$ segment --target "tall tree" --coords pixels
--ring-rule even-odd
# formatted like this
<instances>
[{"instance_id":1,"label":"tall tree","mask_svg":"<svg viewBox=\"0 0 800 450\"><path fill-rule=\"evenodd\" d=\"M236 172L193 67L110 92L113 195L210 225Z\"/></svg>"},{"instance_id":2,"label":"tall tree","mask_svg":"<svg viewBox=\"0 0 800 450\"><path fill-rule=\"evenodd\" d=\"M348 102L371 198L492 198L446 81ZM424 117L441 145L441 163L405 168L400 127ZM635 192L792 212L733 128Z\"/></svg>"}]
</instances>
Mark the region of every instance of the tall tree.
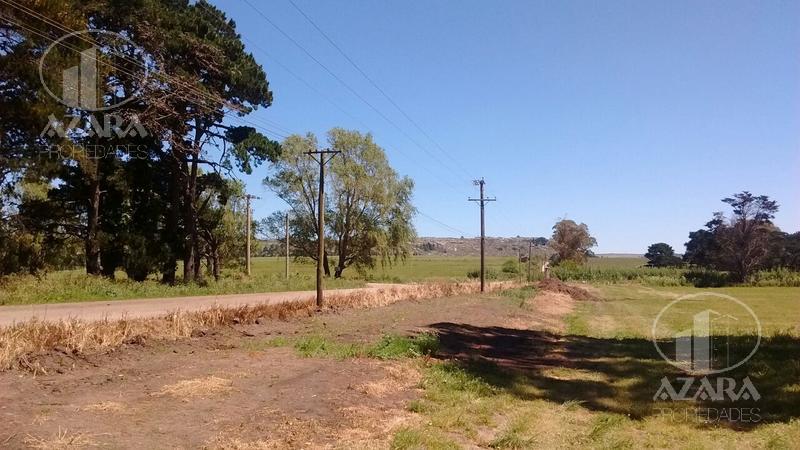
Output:
<instances>
[{"instance_id":1,"label":"tall tree","mask_svg":"<svg viewBox=\"0 0 800 450\"><path fill-rule=\"evenodd\" d=\"M138 279L147 271L141 267L156 258L165 282L174 283L178 257L184 256L184 281L191 281L198 272L198 179L203 165L219 172L242 171L248 173L255 167L277 155L280 147L251 128L229 126L225 115L234 112L240 116L271 104L272 96L264 71L244 48L233 22L207 1L173 0L92 1L60 0L37 5L37 12L56 19L68 29L53 30L56 37L69 30L98 29L126 36L130 40L70 38L67 46L55 45L48 54L45 78L49 85L59 85L62 71L77 64L80 50L91 44L97 48L100 106L117 105L122 98L135 97L134 101L112 111L122 117L137 116L150 136L111 138L90 133L91 119L103 123L100 113L63 106L48 97L38 79L37 60L53 41L19 25L0 23L0 107L15 114L0 114L0 131L3 144L0 156L0 184L19 182L21 177L44 178L57 188L48 201L52 206L61 205L53 220L30 220L47 229L47 233L68 233L83 240L87 273L112 275L121 263ZM130 195L138 195L135 185L142 184L125 174L130 169L168 181L153 192L160 217L147 216L141 232L130 219ZM144 157L154 164L134 165L126 163L130 156L114 151L98 157L80 151L41 162L33 156L55 145L90 146L144 145ZM48 116L62 117L69 115L79 116L75 133L51 136L39 134L48 122ZM0 7L18 23L51 27L8 5ZM159 244L140 252L132 242L151 242L155 228ZM29 213L48 211L31 205ZM141 76L148 68L151 76Z\"/></svg>"},{"instance_id":2,"label":"tall tree","mask_svg":"<svg viewBox=\"0 0 800 450\"><path fill-rule=\"evenodd\" d=\"M732 214L727 221L720 224L715 230L716 240L719 246L720 256L723 266L732 273L737 281L746 281L753 272L758 269L767 256L771 233L776 229L771 222L779 208L777 202L764 195L756 196L746 190L733 196L721 200L732 207Z\"/></svg>"},{"instance_id":3,"label":"tall tree","mask_svg":"<svg viewBox=\"0 0 800 450\"><path fill-rule=\"evenodd\" d=\"M340 278L344 270L351 265L363 270L374 266L376 259L388 264L408 256L415 234L411 221L415 211L411 203L414 182L409 177L401 177L390 166L383 149L376 145L370 135L334 127L328 134L328 140L332 149L340 151L340 157L332 159L331 168L332 205L329 226L336 242L337 265L334 272L335 277Z\"/></svg>"},{"instance_id":4,"label":"tall tree","mask_svg":"<svg viewBox=\"0 0 800 450\"><path fill-rule=\"evenodd\" d=\"M562 219L553 226L553 235L548 243L555 252L553 259L556 264L569 261L582 265L591 254L591 248L597 245L595 238L590 235L588 226L584 223L578 224L575 221L567 219Z\"/></svg>"},{"instance_id":5,"label":"tall tree","mask_svg":"<svg viewBox=\"0 0 800 450\"><path fill-rule=\"evenodd\" d=\"M732 212L728 217L722 212L715 213L713 219L706 224L706 228L690 233L690 240L685 244L687 249L684 260L691 264L730 272L735 281L744 282L755 271L777 262L780 258L768 258L771 248L775 248L775 238L781 239L772 221L779 208L777 202L764 195L756 196L746 190L721 200L732 208Z\"/></svg>"},{"instance_id":6,"label":"tall tree","mask_svg":"<svg viewBox=\"0 0 800 450\"><path fill-rule=\"evenodd\" d=\"M233 261L241 261L245 251L247 217L244 205L245 186L242 182L227 180L214 173L202 175L199 180L199 184L202 189L199 200L199 215L198 226L202 243L200 247L200 256L205 257L208 262L208 268L215 280L219 280L223 264L228 264Z\"/></svg>"},{"instance_id":7,"label":"tall tree","mask_svg":"<svg viewBox=\"0 0 800 450\"><path fill-rule=\"evenodd\" d=\"M335 128L328 133L328 144L333 149L341 151L331 162L326 181L326 242L328 246L323 264L329 276L328 253L336 253L337 259L334 275L339 278L347 267L353 266L361 270L372 267L378 262L390 264L407 256L415 234L411 221L415 211L411 203L413 183L408 177L401 177L390 167L384 151L373 140L371 135ZM283 154L277 164L275 174L265 179L265 184L291 207L290 223L293 250L298 254L316 260L317 229L319 165L305 153L317 149L317 141L312 133L305 136L289 136L282 145ZM271 228L275 235L282 226L284 214L275 214L267 222L267 228Z\"/></svg>"},{"instance_id":8,"label":"tall tree","mask_svg":"<svg viewBox=\"0 0 800 450\"><path fill-rule=\"evenodd\" d=\"M653 267L674 267L683 265L680 257L676 256L673 248L669 245L665 243L656 243L649 246L644 256L648 259L648 266Z\"/></svg>"},{"instance_id":9,"label":"tall tree","mask_svg":"<svg viewBox=\"0 0 800 450\"><path fill-rule=\"evenodd\" d=\"M198 271L196 265L199 253L197 195L197 184L201 163L217 169L229 170L234 164L246 174L264 161L274 159L280 151L278 144L267 139L249 127L232 127L225 124L225 114L231 110L242 116L259 107L271 106L272 96L266 76L262 68L244 48L233 21L227 19L224 13L204 0L194 3L179 1L176 9L171 2L163 4L164 10L151 16L165 33L158 35L148 34L150 44L159 47L154 51L163 71L180 77L180 81L169 87L167 100L157 104L159 111L170 116L165 136L171 150L174 186L170 187L175 197L180 196L182 205L182 242L172 244L183 248L184 282L192 281ZM200 98L173 95L177 92L185 91L187 86L204 94ZM216 150L222 146L222 155L216 162L206 157L210 147ZM178 221L173 217L168 222L173 229L170 234L175 235Z\"/></svg>"}]
</instances>

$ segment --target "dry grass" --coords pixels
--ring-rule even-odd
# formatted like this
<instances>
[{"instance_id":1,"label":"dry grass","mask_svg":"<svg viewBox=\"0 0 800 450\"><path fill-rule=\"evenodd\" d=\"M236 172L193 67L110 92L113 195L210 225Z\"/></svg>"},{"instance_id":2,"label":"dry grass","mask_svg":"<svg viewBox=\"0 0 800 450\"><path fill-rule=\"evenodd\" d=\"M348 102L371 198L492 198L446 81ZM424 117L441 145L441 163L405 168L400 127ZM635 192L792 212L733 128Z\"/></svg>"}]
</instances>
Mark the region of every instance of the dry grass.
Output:
<instances>
[{"instance_id":1,"label":"dry grass","mask_svg":"<svg viewBox=\"0 0 800 450\"><path fill-rule=\"evenodd\" d=\"M233 308L214 308L197 312L176 311L158 319L127 319L91 322L76 320L53 322L32 321L0 329L0 370L20 368L37 373L47 373L35 360L36 356L55 351L67 354L78 355L111 349L126 344L140 344L150 340L171 340L189 337L194 330L213 328L232 324L253 323L260 318L286 319L312 315L317 308L312 300L268 305L244 306ZM479 292L479 283L434 283L403 285L384 289L343 294L330 294L326 301L325 309L332 310L343 308L370 308L388 305L400 301L453 296ZM489 283L487 291L494 291L519 287L521 283L509 281Z\"/></svg>"},{"instance_id":2,"label":"dry grass","mask_svg":"<svg viewBox=\"0 0 800 450\"><path fill-rule=\"evenodd\" d=\"M411 361L403 361L405 362L393 363L388 364L383 367L386 373L385 377L379 380L365 383L357 387L358 390L366 394L377 398L381 398L391 393L403 390L411 389L419 386L422 379L422 374L417 365Z\"/></svg>"},{"instance_id":3,"label":"dry grass","mask_svg":"<svg viewBox=\"0 0 800 450\"><path fill-rule=\"evenodd\" d=\"M204 398L228 392L232 389L232 381L230 380L214 376L180 381L174 384L164 386L159 393L161 395L170 395L183 398L198 397Z\"/></svg>"},{"instance_id":4,"label":"dry grass","mask_svg":"<svg viewBox=\"0 0 800 450\"><path fill-rule=\"evenodd\" d=\"M224 436L220 435L203 447L204 449L225 450L256 450L275 449L280 448L278 444L261 440L255 441L247 441L237 437Z\"/></svg>"},{"instance_id":5,"label":"dry grass","mask_svg":"<svg viewBox=\"0 0 800 450\"><path fill-rule=\"evenodd\" d=\"M119 402L109 401L106 401L88 405L87 405L79 409L82 411L93 412L120 412L125 410L125 405Z\"/></svg>"},{"instance_id":6,"label":"dry grass","mask_svg":"<svg viewBox=\"0 0 800 450\"><path fill-rule=\"evenodd\" d=\"M85 434L81 433L71 433L66 430L59 429L58 433L54 436L49 438L43 438L32 436L27 436L24 440L25 445L32 449L51 450L70 448L81 448L92 447L98 445L95 441Z\"/></svg>"}]
</instances>

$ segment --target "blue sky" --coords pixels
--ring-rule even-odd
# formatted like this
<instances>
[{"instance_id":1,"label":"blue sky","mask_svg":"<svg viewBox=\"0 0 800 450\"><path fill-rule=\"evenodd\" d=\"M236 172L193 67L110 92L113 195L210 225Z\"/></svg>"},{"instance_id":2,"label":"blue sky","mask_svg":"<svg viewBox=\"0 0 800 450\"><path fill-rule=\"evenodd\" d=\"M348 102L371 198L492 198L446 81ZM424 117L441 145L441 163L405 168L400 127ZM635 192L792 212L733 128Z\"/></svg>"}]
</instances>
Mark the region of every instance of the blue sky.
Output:
<instances>
[{"instance_id":1,"label":"blue sky","mask_svg":"<svg viewBox=\"0 0 800 450\"><path fill-rule=\"evenodd\" d=\"M595 251L641 253L653 242L665 241L681 252L689 231L699 228L723 205L719 199L742 190L769 195L782 205L775 222L786 231L800 231L800 2L792 1L592 1L539 2L527 1L362 0L334 1L294 0L448 155L410 123L313 28L286 0L250 1L314 56L410 136L411 140L366 105L241 0L215 2L236 22L246 44L266 70L274 95L274 106L253 114L259 123L271 122L288 132L314 132L320 138L334 126L370 131L386 150L394 168L416 180L415 204L422 212L471 236L479 234L478 207L465 199L478 193L470 179L484 176L489 194L499 199L486 207L488 236L550 235L553 223L563 216L587 224L599 243ZM260 184L269 169L263 166L246 179L249 191L263 198L255 203L255 217L263 217L284 206ZM451 236L460 234L420 215L415 222L419 235ZM285 67L301 77L318 92L296 79Z\"/></svg>"}]
</instances>

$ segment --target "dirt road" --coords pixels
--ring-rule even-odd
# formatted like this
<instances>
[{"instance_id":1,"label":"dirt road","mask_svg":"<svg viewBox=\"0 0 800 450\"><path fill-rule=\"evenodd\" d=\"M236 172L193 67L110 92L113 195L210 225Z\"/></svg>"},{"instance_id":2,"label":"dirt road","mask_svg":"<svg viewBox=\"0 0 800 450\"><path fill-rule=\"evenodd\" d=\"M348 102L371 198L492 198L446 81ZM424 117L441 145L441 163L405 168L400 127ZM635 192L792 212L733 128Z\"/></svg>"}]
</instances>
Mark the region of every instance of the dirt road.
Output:
<instances>
[{"instance_id":1,"label":"dirt road","mask_svg":"<svg viewBox=\"0 0 800 450\"><path fill-rule=\"evenodd\" d=\"M385 307L329 312L289 321L267 320L259 324L225 327L179 341L131 343L113 351L82 355L54 352L36 357L45 374L34 375L19 371L0 372L0 448L64 448L71 447L256 449L267 448L387 448L397 430L420 423L422 416L409 410L408 404L421 396L421 359L382 360L369 358L302 357L291 347L275 347L275 339L321 338L331 342L374 343L387 333L404 334L441 328L448 324L469 324L476 327L544 326L542 309L520 308L517 300L501 297L463 296L397 303Z\"/></svg>"},{"instance_id":2,"label":"dirt road","mask_svg":"<svg viewBox=\"0 0 800 450\"><path fill-rule=\"evenodd\" d=\"M315 298L315 291L284 292L178 297L66 303L0 306L0 327L35 319L42 321L56 321L74 318L90 321L125 318L145 318L162 316L175 311L198 311L218 306L231 307L246 305L256 305L306 301ZM378 290L397 286L390 284L368 284L366 288L328 290L327 294L344 294Z\"/></svg>"}]
</instances>

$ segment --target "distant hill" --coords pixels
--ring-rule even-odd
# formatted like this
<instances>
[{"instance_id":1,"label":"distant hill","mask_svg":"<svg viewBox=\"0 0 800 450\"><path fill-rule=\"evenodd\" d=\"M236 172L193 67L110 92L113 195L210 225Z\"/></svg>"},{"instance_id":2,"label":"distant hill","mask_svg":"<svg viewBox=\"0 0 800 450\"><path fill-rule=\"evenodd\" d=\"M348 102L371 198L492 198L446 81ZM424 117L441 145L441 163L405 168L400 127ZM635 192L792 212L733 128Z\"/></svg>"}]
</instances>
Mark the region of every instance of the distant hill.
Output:
<instances>
[{"instance_id":1,"label":"distant hill","mask_svg":"<svg viewBox=\"0 0 800 450\"><path fill-rule=\"evenodd\" d=\"M418 237L413 246L413 254L421 256L480 256L480 238L425 237ZM501 256L516 257L518 250L523 256L527 256L529 244L531 237L486 237L485 250L487 256ZM545 245L534 245L532 251L535 256L548 255L553 252ZM540 238L540 242L545 242Z\"/></svg>"}]
</instances>

